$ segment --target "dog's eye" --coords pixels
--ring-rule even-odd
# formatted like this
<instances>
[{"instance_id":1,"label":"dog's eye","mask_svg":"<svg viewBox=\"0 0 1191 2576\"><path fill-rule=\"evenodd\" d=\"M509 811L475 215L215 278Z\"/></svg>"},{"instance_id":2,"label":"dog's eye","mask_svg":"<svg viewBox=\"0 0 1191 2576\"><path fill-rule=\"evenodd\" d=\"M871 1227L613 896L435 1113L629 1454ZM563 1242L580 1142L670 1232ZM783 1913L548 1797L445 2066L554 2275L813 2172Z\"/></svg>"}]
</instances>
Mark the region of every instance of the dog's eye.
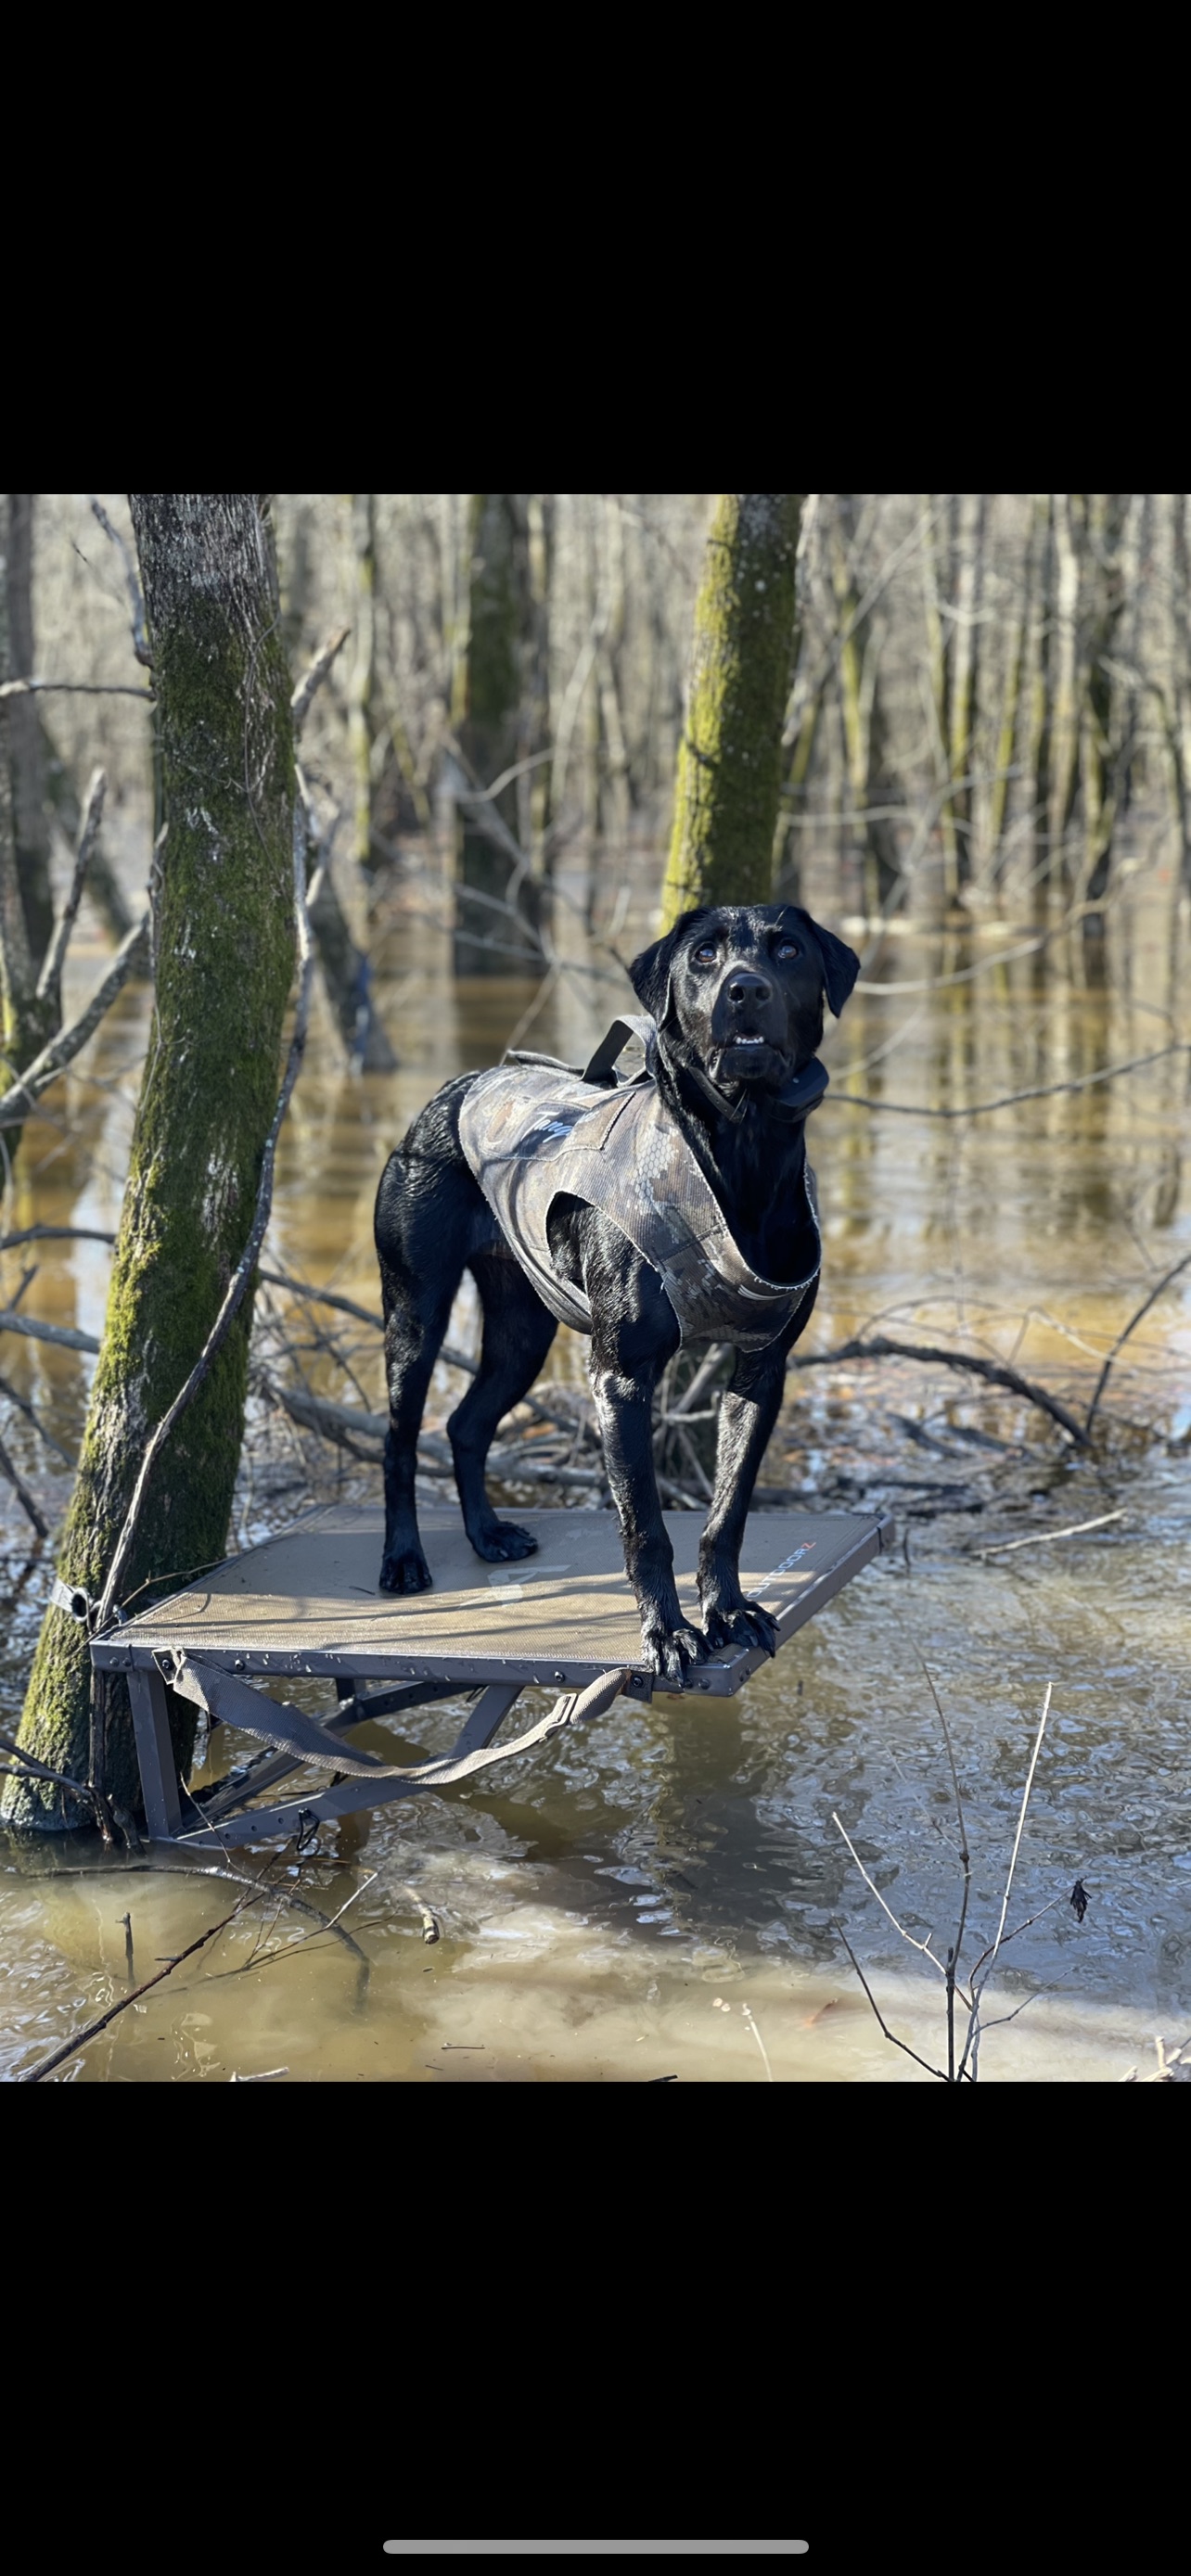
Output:
<instances>
[{"instance_id":1,"label":"dog's eye","mask_svg":"<svg viewBox=\"0 0 1191 2576\"><path fill-rule=\"evenodd\" d=\"M801 951L798 943L791 938L785 938L779 941L775 952L778 960L782 961L795 959L800 955Z\"/></svg>"},{"instance_id":2,"label":"dog's eye","mask_svg":"<svg viewBox=\"0 0 1191 2576\"><path fill-rule=\"evenodd\" d=\"M717 951L715 943L704 941L693 952L694 962L701 964L712 964L716 961Z\"/></svg>"}]
</instances>

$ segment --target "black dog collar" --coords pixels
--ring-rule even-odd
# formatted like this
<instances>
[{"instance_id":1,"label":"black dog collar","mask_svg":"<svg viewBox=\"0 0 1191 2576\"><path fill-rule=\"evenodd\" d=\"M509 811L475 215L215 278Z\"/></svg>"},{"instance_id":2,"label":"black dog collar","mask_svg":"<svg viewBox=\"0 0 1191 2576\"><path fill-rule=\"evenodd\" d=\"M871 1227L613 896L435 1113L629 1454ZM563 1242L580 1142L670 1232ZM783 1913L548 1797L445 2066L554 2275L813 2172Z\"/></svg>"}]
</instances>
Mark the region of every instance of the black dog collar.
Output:
<instances>
[{"instance_id":1,"label":"black dog collar","mask_svg":"<svg viewBox=\"0 0 1191 2576\"><path fill-rule=\"evenodd\" d=\"M803 1119L819 1104L829 1084L829 1073L819 1059L814 1058L775 1095L763 1097L761 1104L768 1113L785 1122ZM750 1096L747 1092L734 1104L699 1068L684 1064L680 1070L702 1090L718 1113L733 1123L740 1123L750 1104Z\"/></svg>"}]
</instances>

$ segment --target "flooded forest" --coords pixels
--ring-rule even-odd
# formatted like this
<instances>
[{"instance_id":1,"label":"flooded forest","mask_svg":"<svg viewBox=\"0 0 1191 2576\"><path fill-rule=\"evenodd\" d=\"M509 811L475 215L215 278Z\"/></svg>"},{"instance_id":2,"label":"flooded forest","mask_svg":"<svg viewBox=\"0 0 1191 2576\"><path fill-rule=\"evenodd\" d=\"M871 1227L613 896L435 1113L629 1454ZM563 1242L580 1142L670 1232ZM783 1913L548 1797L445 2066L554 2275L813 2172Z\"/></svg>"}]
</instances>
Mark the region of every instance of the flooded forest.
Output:
<instances>
[{"instance_id":1,"label":"flooded forest","mask_svg":"<svg viewBox=\"0 0 1191 2576\"><path fill-rule=\"evenodd\" d=\"M1191 2076L1191 1739L1188 1735L1191 1209L1184 1166L1191 1073L1191 504L1185 495L5 495L0 526L0 1088L0 2052L9 2082L1179 2081ZM387 1403L373 1204L386 1159L442 1083L521 1048L582 1068L634 999L630 961L695 904L795 906L857 951L860 974L819 1050L831 1081L807 1131L823 1234L818 1304L791 1354L753 1512L881 1515L883 1551L730 1698L655 1690L441 1791L347 1812L303 1842L188 1854L148 1833L124 1687L91 1672L91 1639L328 1506L380 1506ZM499 1426L487 1480L498 1510L614 1515L583 1336L561 1324L533 1392ZM666 1513L707 1516L730 1352L681 1348L654 1396L652 1459ZM476 1371L481 1309L464 1274L416 1445L419 1508L456 1508L447 1423ZM172 1691L169 1736L186 1813L261 1745ZM445 1756L471 1703L453 1695L359 1723L350 1744L392 1766ZM761 652L771 660L708 755L725 658ZM328 1685L299 1678L266 1689L325 1719ZM215 516L231 583L227 615L202 551Z\"/></svg>"}]
</instances>

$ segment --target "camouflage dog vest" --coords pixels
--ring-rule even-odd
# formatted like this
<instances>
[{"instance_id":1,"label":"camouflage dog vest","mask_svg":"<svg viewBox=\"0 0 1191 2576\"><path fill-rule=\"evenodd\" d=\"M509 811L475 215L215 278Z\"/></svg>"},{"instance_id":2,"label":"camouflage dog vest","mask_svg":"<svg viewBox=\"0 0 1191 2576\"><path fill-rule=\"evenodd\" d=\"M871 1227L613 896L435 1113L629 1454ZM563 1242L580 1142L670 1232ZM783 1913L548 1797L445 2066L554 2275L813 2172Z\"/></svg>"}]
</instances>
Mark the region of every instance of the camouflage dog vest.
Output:
<instances>
[{"instance_id":1,"label":"camouflage dog vest","mask_svg":"<svg viewBox=\"0 0 1191 2576\"><path fill-rule=\"evenodd\" d=\"M582 1289L559 1276L552 1263L547 1228L551 1204L566 1194L595 1207L612 1220L661 1279L685 1341L717 1340L748 1350L764 1349L784 1331L819 1275L820 1258L804 1280L778 1284L757 1276L735 1244L720 1205L681 1130L665 1104L652 1071L656 1030L652 1020L636 1016L618 1021L584 1073L546 1059L512 1059L476 1078L463 1103L459 1130L462 1149L507 1244L550 1312L580 1333L592 1331L591 1303ZM629 1081L612 1074L613 1064L631 1035L639 1038L646 1050L646 1071ZM814 1175L805 1160L799 1182L818 1246L820 1231Z\"/></svg>"}]
</instances>

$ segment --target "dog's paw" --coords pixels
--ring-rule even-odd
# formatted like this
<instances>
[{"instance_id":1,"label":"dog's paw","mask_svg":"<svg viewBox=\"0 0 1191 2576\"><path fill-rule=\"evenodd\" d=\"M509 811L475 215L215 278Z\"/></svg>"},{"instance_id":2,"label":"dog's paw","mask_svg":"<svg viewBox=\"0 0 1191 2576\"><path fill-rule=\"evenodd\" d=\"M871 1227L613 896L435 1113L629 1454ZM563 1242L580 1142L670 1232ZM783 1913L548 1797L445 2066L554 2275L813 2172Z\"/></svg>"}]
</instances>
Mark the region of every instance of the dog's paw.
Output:
<instances>
[{"instance_id":1,"label":"dog's paw","mask_svg":"<svg viewBox=\"0 0 1191 2576\"><path fill-rule=\"evenodd\" d=\"M433 1588L433 1579L422 1548L415 1546L385 1554L379 1577L379 1590L401 1595L412 1595Z\"/></svg>"},{"instance_id":2,"label":"dog's paw","mask_svg":"<svg viewBox=\"0 0 1191 2576\"><path fill-rule=\"evenodd\" d=\"M642 1661L645 1668L680 1689L691 1671L706 1658L708 1647L705 1637L682 1621L672 1626L659 1616L646 1613L642 1620Z\"/></svg>"},{"instance_id":3,"label":"dog's paw","mask_svg":"<svg viewBox=\"0 0 1191 2576\"><path fill-rule=\"evenodd\" d=\"M760 1650L772 1657L777 1651L779 1635L776 1619L761 1604L743 1600L735 1611L712 1610L705 1612L705 1629L710 1650L714 1653L731 1649Z\"/></svg>"},{"instance_id":4,"label":"dog's paw","mask_svg":"<svg viewBox=\"0 0 1191 2576\"><path fill-rule=\"evenodd\" d=\"M496 1563L520 1560L538 1551L539 1542L532 1533L516 1524L496 1521L491 1528L471 1540L474 1549L484 1562Z\"/></svg>"}]
</instances>

